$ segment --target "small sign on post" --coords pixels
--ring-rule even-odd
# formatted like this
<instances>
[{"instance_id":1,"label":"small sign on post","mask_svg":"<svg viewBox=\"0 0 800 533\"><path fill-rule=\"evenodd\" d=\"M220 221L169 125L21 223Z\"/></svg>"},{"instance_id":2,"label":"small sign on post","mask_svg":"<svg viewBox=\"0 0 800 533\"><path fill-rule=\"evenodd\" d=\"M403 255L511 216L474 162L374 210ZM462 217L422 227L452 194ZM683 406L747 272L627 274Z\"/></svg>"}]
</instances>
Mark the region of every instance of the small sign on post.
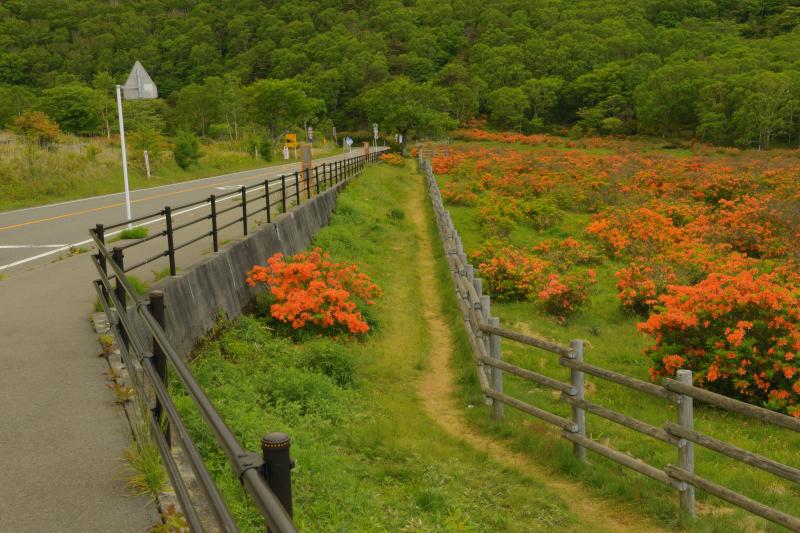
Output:
<instances>
[{"instance_id":1,"label":"small sign on post","mask_svg":"<svg viewBox=\"0 0 800 533\"><path fill-rule=\"evenodd\" d=\"M313 130L312 126L308 126L307 133L308 142L311 143L313 142Z\"/></svg>"},{"instance_id":2,"label":"small sign on post","mask_svg":"<svg viewBox=\"0 0 800 533\"><path fill-rule=\"evenodd\" d=\"M378 136L379 132L377 123L373 123L373 146L377 146Z\"/></svg>"},{"instance_id":3,"label":"small sign on post","mask_svg":"<svg viewBox=\"0 0 800 533\"><path fill-rule=\"evenodd\" d=\"M287 146L290 148L296 148L297 146L297 135L293 133L287 133L285 137L285 141Z\"/></svg>"}]
</instances>

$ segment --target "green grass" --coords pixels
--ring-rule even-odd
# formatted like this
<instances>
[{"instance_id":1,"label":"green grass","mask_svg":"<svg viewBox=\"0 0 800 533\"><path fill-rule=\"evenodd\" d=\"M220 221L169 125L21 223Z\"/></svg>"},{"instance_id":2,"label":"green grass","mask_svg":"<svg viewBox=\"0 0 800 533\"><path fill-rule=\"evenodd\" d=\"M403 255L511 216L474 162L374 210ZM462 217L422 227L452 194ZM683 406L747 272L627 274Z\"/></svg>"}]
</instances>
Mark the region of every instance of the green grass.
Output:
<instances>
[{"instance_id":1,"label":"green grass","mask_svg":"<svg viewBox=\"0 0 800 533\"><path fill-rule=\"evenodd\" d=\"M111 146L103 137L80 141L91 144L85 153L74 153L36 149L30 151L24 146L0 146L0 211L15 209L118 192L122 191L122 171L118 146ZM143 163L129 152L129 182L132 190L152 187L228 173L284 164L283 159L276 156L271 163L257 159L231 142L207 142L201 147L202 155L198 162L185 169L179 168L168 152L159 160L151 162L153 176L147 178ZM327 151L320 150L313 156L317 158L339 153L335 148Z\"/></svg>"},{"instance_id":2,"label":"green grass","mask_svg":"<svg viewBox=\"0 0 800 533\"><path fill-rule=\"evenodd\" d=\"M369 313L375 328L363 342L316 338L298 344L279 337L266 319L256 316L243 316L200 347L191 368L229 425L248 449L257 450L261 436L271 431L284 431L293 438L295 513L298 526L305 531L572 531L585 530L557 496L538 483L489 462L485 454L449 437L424 412L416 396L416 381L426 369L431 343L425 319L418 310L422 299L416 259L420 247L413 226L402 208L411 194L422 194L420 179L403 170L382 166L369 169L340 195L332 223L318 234L315 242L339 260L357 262L386 292ZM180 409L243 531L263 531L260 520L199 417L178 387L173 386Z\"/></svg>"},{"instance_id":3,"label":"green grass","mask_svg":"<svg viewBox=\"0 0 800 533\"><path fill-rule=\"evenodd\" d=\"M678 509L676 492L589 452L591 465L583 465L573 460L570 443L560 439L552 428L510 408L506 408L507 417L503 423L492 423L484 409L469 412L470 421L478 428L506 441L509 445L553 467L554 471L581 481L592 487L601 495L637 504L641 509L670 527L689 527L694 531L729 531L759 528L771 531L780 529L750 514L728 507L724 503L697 491L701 517L695 521L685 521ZM648 381L649 361L642 352L652 341L636 331L637 318L622 311L618 305L615 273L622 265L608 259L596 268L598 281L591 293L589 306L563 325L547 314L534 302L508 303L492 302L492 312L505 328L567 343L572 339L586 339L586 362ZM717 438L796 467L800 466L800 435L695 403L695 429ZM771 475L696 446L696 473L757 500L791 513L800 508L800 488ZM659 427L676 417L674 407L666 402L587 375L587 399ZM659 467L678 462L675 448L589 414L587 426L590 437ZM511 363L569 382L569 371L557 364L557 356L509 341L502 340L503 357ZM515 228L508 240L516 246L525 246L556 237L588 238L583 232L589 215L570 211L559 226L542 232L522 227ZM570 417L570 407L559 401L555 392L506 374L505 391L512 396L562 416ZM476 208L448 206L467 251L480 247L485 239L478 222ZM480 403L480 393L473 364L464 355L461 379L464 402ZM461 354L470 351L452 295L446 305L453 324L460 331ZM444 270L440 282L452 294L452 283Z\"/></svg>"},{"instance_id":4,"label":"green grass","mask_svg":"<svg viewBox=\"0 0 800 533\"><path fill-rule=\"evenodd\" d=\"M138 226L140 227L136 227L122 230L119 236L121 240L128 239L141 239L145 238L149 233L149 228Z\"/></svg>"}]
</instances>

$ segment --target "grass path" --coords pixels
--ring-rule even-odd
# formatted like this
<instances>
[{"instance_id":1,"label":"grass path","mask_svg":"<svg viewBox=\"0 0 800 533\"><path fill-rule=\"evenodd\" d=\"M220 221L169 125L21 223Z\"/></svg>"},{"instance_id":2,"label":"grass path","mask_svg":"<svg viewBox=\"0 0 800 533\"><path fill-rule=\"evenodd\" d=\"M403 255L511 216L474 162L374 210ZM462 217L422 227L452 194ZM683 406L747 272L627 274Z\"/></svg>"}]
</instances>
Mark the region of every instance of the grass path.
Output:
<instances>
[{"instance_id":1,"label":"grass path","mask_svg":"<svg viewBox=\"0 0 800 533\"><path fill-rule=\"evenodd\" d=\"M494 440L478 433L468 425L454 399L456 377L451 367L450 356L455 348L452 334L442 313L442 295L436 279L436 255L430 228L432 222L423 185L421 182L409 196L405 209L414 227L419 243L417 259L422 294L428 295L423 301L422 313L429 326L431 341L431 351L428 371L421 376L418 385L418 394L425 410L446 433L486 453L490 459L507 468L515 470L541 483L548 489L560 495L574 513L584 522L593 526L596 531L661 531L648 520L633 514L628 510L593 497L575 483L555 478L541 467L531 462L525 455L511 450Z\"/></svg>"}]
</instances>

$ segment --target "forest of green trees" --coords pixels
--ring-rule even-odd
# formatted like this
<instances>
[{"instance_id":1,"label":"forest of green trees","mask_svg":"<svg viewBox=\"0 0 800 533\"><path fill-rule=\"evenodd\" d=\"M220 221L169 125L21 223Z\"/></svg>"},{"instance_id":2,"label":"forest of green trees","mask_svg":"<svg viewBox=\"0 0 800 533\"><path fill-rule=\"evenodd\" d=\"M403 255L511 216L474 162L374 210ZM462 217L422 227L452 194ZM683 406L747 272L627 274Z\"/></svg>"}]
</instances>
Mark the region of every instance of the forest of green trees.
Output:
<instances>
[{"instance_id":1,"label":"forest of green trees","mask_svg":"<svg viewBox=\"0 0 800 533\"><path fill-rule=\"evenodd\" d=\"M485 115L492 127L530 132L572 130L574 134L645 134L692 137L705 142L760 148L778 145L797 145L800 135L800 0L453 0L303 0L288 2L257 0L4 0L0 5L0 129L22 112L33 109L47 113L66 132L110 135L115 127L114 84L123 82L135 59L142 62L158 85L163 99L131 107L131 127L169 132L188 130L203 136L237 137L242 129L256 127L273 138L289 125L313 124L322 132L361 128L376 120L387 130L432 134Z\"/></svg>"}]
</instances>

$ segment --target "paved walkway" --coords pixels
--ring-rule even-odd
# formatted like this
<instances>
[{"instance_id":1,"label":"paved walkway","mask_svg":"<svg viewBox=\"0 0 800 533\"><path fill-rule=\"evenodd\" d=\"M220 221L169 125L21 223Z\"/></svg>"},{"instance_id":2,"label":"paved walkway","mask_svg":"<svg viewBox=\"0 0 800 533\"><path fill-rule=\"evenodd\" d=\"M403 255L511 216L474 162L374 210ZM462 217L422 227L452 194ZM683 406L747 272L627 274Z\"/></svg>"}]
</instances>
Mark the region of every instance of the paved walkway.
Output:
<instances>
[{"instance_id":1,"label":"paved walkway","mask_svg":"<svg viewBox=\"0 0 800 533\"><path fill-rule=\"evenodd\" d=\"M121 409L114 406L114 395L106 387L105 360L94 356L100 350L89 317L94 299L90 284L93 268L85 254L19 273L0 282L0 458L0 532L142 532L157 521L156 509L143 498L134 498L125 487L127 477L121 451L127 446L127 423Z\"/></svg>"},{"instance_id":2,"label":"paved walkway","mask_svg":"<svg viewBox=\"0 0 800 533\"><path fill-rule=\"evenodd\" d=\"M95 356L100 350L89 318L95 298L90 282L97 277L87 253L57 260L61 252L33 258L43 252L18 246L77 243L88 238L87 230L97 222L118 222L123 212L117 197L113 196L0 214L0 259L7 260L0 285L0 533L82 532L142 532L157 521L156 509L142 497L134 497L125 486L127 477L122 452L128 445L128 427L122 410L115 406L113 393L106 387L106 360ZM166 204L184 203L222 191L230 185L247 185L296 168L292 165L229 175L134 193L135 213L151 212ZM180 260L183 267L202 256L209 243L201 243L186 249ZM163 268L162 264L154 263L153 268ZM151 231L161 229L157 223Z\"/></svg>"}]
</instances>

